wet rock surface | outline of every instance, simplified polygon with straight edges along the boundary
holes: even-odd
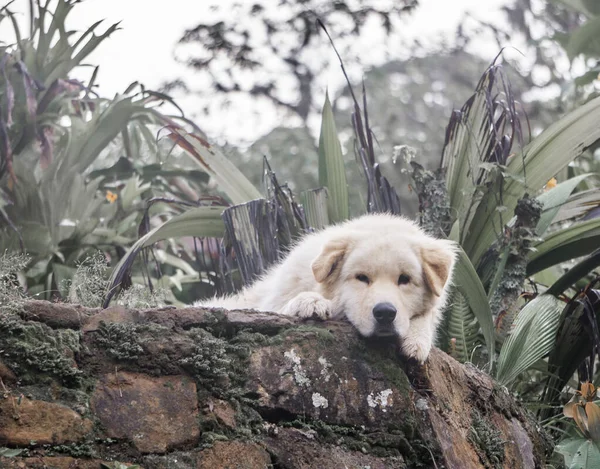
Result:
[[[0,310],[0,446],[22,450],[17,456],[0,458],[0,468],[40,467],[97,468],[123,461],[145,468],[275,468],[279,469],[330,468],[526,468],[543,467],[548,446],[534,419],[488,376],[476,368],[462,365],[435,348],[424,368],[399,357],[395,344],[361,339],[348,323],[300,322],[273,314],[198,308],[135,311],[119,307],[101,310],[35,301]]]

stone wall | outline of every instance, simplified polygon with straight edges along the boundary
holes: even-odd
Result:
[[[98,310],[33,301],[0,308],[0,447],[22,450],[19,454],[0,458],[0,468],[122,468],[135,464],[145,469],[363,468],[380,469],[407,468],[542,468],[548,444],[533,419],[484,373],[471,366],[463,366],[436,349],[424,368],[401,360],[392,343],[365,341],[346,323],[301,323],[272,314],[191,308],[136,311],[117,308]]]

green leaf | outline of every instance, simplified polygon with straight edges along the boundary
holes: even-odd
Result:
[[[54,276],[55,282],[63,298],[68,298],[69,287],[69,283],[78,269],[56,262],[50,264],[52,265],[52,269]]]
[[[493,361],[495,356],[495,345],[494,326],[491,311],[485,290],[475,269],[464,251],[460,249],[453,276],[453,283],[456,289],[463,295],[478,321],[482,331],[490,357],[490,365]]]
[[[600,218],[574,224],[562,230],[557,231],[549,235],[541,242],[534,246],[535,250],[529,255],[529,261],[527,267],[527,276],[532,275],[554,265],[579,257],[589,254],[600,246]]]
[[[555,447],[555,451],[563,455],[568,469],[600,469],[600,448],[591,441],[584,438],[571,438],[561,442]]]
[[[214,178],[220,188],[227,196],[234,205],[240,204],[263,197],[259,190],[245,177],[237,167],[226,158],[218,148],[207,142],[204,138],[186,131],[180,127],[172,125],[167,127],[171,132],[168,137],[177,145],[190,155],[195,162],[206,172]]]
[[[523,372],[549,353],[554,343],[561,313],[565,304],[553,296],[544,294],[537,297],[524,306],[517,316],[513,324],[513,331],[505,341],[499,354],[496,374],[496,378],[502,385],[508,385]]]
[[[593,326],[590,321],[594,316],[593,307],[589,297],[581,293],[564,307],[560,317],[556,338],[548,357],[548,378],[544,388],[542,402],[547,408],[542,410],[539,416],[542,421],[555,414],[550,409],[560,404],[561,393],[575,372],[584,362],[593,348],[593,333],[591,333]]]
[[[71,122],[72,138],[65,139],[66,147],[64,156],[55,158],[48,169],[44,174],[44,180],[61,183],[69,181],[73,174],[82,173],[90,167],[98,158],[101,152],[115,139],[134,117],[138,113],[142,114],[150,112],[141,106],[134,104],[130,98],[126,98],[112,102],[99,113],[95,113],[89,122],[73,117]]]
[[[33,222],[23,222],[18,225],[27,252],[38,257],[44,257],[56,249],[52,241],[52,238],[46,226],[40,223],[31,221]],[[14,244],[15,248],[18,246],[15,239]],[[14,249],[16,252],[18,249]]]
[[[578,281],[589,274],[600,265],[600,249],[598,249],[572,267],[563,275],[545,292],[551,294],[558,296],[559,295],[572,286]]]
[[[561,208],[555,217],[553,223],[557,223],[582,217],[586,215],[590,211],[600,207],[600,190],[595,188],[574,193]]]
[[[448,238],[453,241],[459,243],[460,239],[460,229],[459,222],[457,219],[453,224]]]
[[[170,238],[175,238],[187,236],[200,237],[222,237],[224,233],[224,226],[221,216],[224,207],[207,206],[203,207],[193,208],[179,215],[175,216],[158,227],[151,231],[141,238],[135,244],[141,243],[141,247],[146,247],[158,241]]]
[[[183,213],[172,218],[148,233],[135,242],[115,267],[109,280],[109,285],[111,290],[117,286],[120,282],[119,276],[123,274],[122,269],[132,264],[134,259],[142,248],[148,247],[158,241],[171,238],[176,238],[188,236],[197,237],[222,237],[224,234],[224,224],[221,218],[223,207],[206,206],[191,209]]]
[[[566,203],[574,189],[585,179],[594,173],[587,173],[569,179],[559,184],[555,187],[537,197],[537,200],[543,204],[543,211],[537,226],[536,231],[539,236],[543,235],[554,219],[561,207]]]
[[[301,199],[305,212],[308,225],[313,229],[320,230],[329,225],[329,219],[327,201],[328,203],[328,192],[326,187],[309,190],[301,192]]]
[[[577,29],[571,33],[568,43],[565,49],[569,58],[571,61],[580,54],[589,54],[593,56],[600,54],[600,39],[599,35],[600,27],[600,16],[587,21]]]
[[[482,79],[487,84],[478,88],[468,109],[454,126],[453,133],[444,149],[443,160],[447,166],[446,177],[446,184],[451,207],[456,213],[457,231],[462,237],[461,242],[464,246],[464,238],[468,237],[471,222],[476,209],[481,199],[473,173],[478,174],[477,168],[487,169],[485,164],[481,160],[483,148],[490,148],[491,134],[488,130],[490,126],[490,117],[487,91],[491,73],[486,72]],[[494,171],[493,168],[488,174]]]
[[[182,259],[176,256],[171,254],[166,251],[161,249],[156,249],[155,254],[156,258],[159,262],[170,265],[180,270],[185,274],[191,276],[198,277],[198,272],[188,263]]]
[[[474,218],[478,223],[473,226],[463,245],[476,266],[479,262],[482,256],[496,239],[498,227],[508,222],[508,215],[512,218],[517,202],[527,190],[541,188],[555,175],[600,138],[600,96],[577,108],[550,126],[523,149],[523,155],[517,154],[510,161],[507,168],[510,174],[523,177],[525,164],[526,187],[513,178],[507,180],[504,186],[502,204],[507,207],[506,214],[498,214],[495,206],[500,205],[496,194],[489,194],[479,205],[478,213]]]
[[[343,157],[331,106],[327,93],[322,113],[322,120],[319,144],[319,182],[322,186],[327,187],[329,196],[328,202],[329,212],[329,218],[332,223],[348,220],[349,214],[348,190]]]

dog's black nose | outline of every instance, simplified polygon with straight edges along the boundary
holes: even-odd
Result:
[[[379,324],[383,325],[387,325],[391,324],[395,317],[397,310],[391,303],[385,302],[376,304],[373,310],[373,315]]]

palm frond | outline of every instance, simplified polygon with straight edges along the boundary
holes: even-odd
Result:
[[[496,378],[501,384],[509,385],[520,375],[540,359],[548,355],[554,345],[560,317],[565,304],[551,295],[540,295],[528,303],[518,314],[514,322],[512,331],[504,343],[500,352],[497,363]]]
[[[454,288],[464,297],[477,320],[483,334],[489,354],[490,368],[495,359],[495,334],[493,320],[489,304],[485,290],[478,275],[465,252],[460,248],[458,255],[458,259],[454,270],[453,281]]]

